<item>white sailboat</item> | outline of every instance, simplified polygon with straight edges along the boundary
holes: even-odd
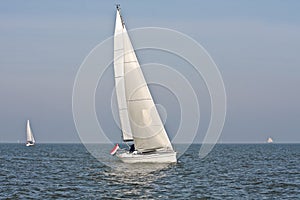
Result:
[[[112,151],[112,154],[116,153],[117,157],[122,161],[126,163],[170,163],[177,162],[176,153],[173,148],[167,134],[159,115],[141,69],[122,18],[119,5],[117,5],[117,9],[114,36],[114,67],[115,85],[119,114],[121,128],[122,130],[123,142],[133,141],[134,147],[129,151],[125,150],[117,152],[118,148]]]
[[[273,143],[273,140],[270,136],[267,140],[267,143]]]
[[[33,134],[31,129],[29,120],[27,120],[27,126],[26,130],[27,138],[26,146],[33,146],[35,143],[35,138],[34,140]]]

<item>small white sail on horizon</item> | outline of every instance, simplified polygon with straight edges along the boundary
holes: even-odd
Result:
[[[33,146],[35,144],[35,140],[31,129],[29,120],[27,120],[27,124],[26,133],[27,137],[26,146]]]
[[[273,143],[273,140],[270,136],[267,140],[267,143]]]
[[[133,141],[135,146],[135,151],[130,153],[116,154],[120,159],[125,162],[177,162],[176,153],[174,151],[158,112],[146,82],[138,60],[136,56],[120,12],[120,7],[117,5],[114,39],[114,70],[116,93],[119,112],[120,123],[123,137],[123,141]]]

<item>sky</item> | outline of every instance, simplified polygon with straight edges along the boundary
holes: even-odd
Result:
[[[219,1],[215,0],[209,1],[115,1],[77,0],[71,1],[3,0],[0,6],[0,121],[1,126],[0,142],[25,142],[25,130],[26,120],[30,119],[37,142],[80,142],[73,120],[72,109],[72,90],[77,71],[86,56],[96,45],[113,35],[115,16],[115,4],[120,2],[127,29],[146,27],[162,27],[176,30],[190,36],[205,48],[218,66],[225,85],[227,98],[227,114],[225,124],[219,141],[226,143],[264,143],[269,136],[276,142],[300,143],[300,91],[298,87],[300,83],[300,1],[279,1],[273,0],[257,1]],[[118,141],[119,132],[113,121],[105,96],[97,91],[96,98],[97,114],[106,130],[117,134],[111,138]],[[195,142],[201,142],[209,121],[209,104],[206,99],[201,107],[203,111],[201,124]],[[153,95],[170,113],[177,108],[168,106],[167,97],[158,99],[164,92],[152,85]],[[113,88],[112,67],[102,81],[107,93]],[[166,129],[171,130],[176,129],[178,118],[175,114],[166,121]],[[151,59],[145,51],[137,54],[142,64]],[[197,96],[201,96],[203,82],[196,91]],[[107,119],[101,118],[101,113],[107,113]]]

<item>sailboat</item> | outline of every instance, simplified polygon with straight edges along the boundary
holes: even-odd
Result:
[[[114,71],[115,87],[123,142],[134,142],[129,150],[119,150],[119,146],[117,146],[112,150],[111,154],[116,154],[120,160],[126,163],[172,163],[177,162],[176,154],[169,139],[154,102],[141,69],[123,20],[120,9],[120,5],[116,5],[117,9],[114,36]]]
[[[31,129],[29,120],[27,120],[27,130],[26,128],[27,139],[26,146],[33,146],[35,143],[35,138],[34,140],[33,134]]]
[[[267,140],[267,143],[273,143],[273,140],[270,136]]]

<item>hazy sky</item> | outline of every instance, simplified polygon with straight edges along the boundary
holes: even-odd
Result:
[[[204,46],[218,66],[224,80],[228,101],[228,108],[226,122],[220,140],[224,142],[264,142],[270,135],[275,142],[300,142],[300,60],[300,1],[292,1],[261,0],[253,1],[139,1],[119,1],[128,29],[151,26],[169,28],[185,33]],[[0,5],[0,126],[0,142],[8,142],[25,141],[25,124],[27,119],[31,120],[37,142],[80,142],[74,125],[72,113],[72,88],[77,71],[86,55],[98,44],[114,33],[115,1],[99,1],[95,0],[77,1],[29,0],[25,1],[3,0]],[[113,80],[108,79],[113,72],[108,70],[106,80],[108,89],[112,88]],[[105,127],[112,132],[118,132],[114,123]],[[203,125],[196,142],[201,142],[203,131],[207,125]],[[141,63],[146,62],[147,58],[141,51]],[[167,129],[172,129],[172,121],[168,121]],[[98,104],[102,104],[100,96],[97,92]],[[204,118],[203,123],[207,123],[209,116]],[[112,113],[108,113],[108,123]],[[155,94],[160,93],[159,88]]]

